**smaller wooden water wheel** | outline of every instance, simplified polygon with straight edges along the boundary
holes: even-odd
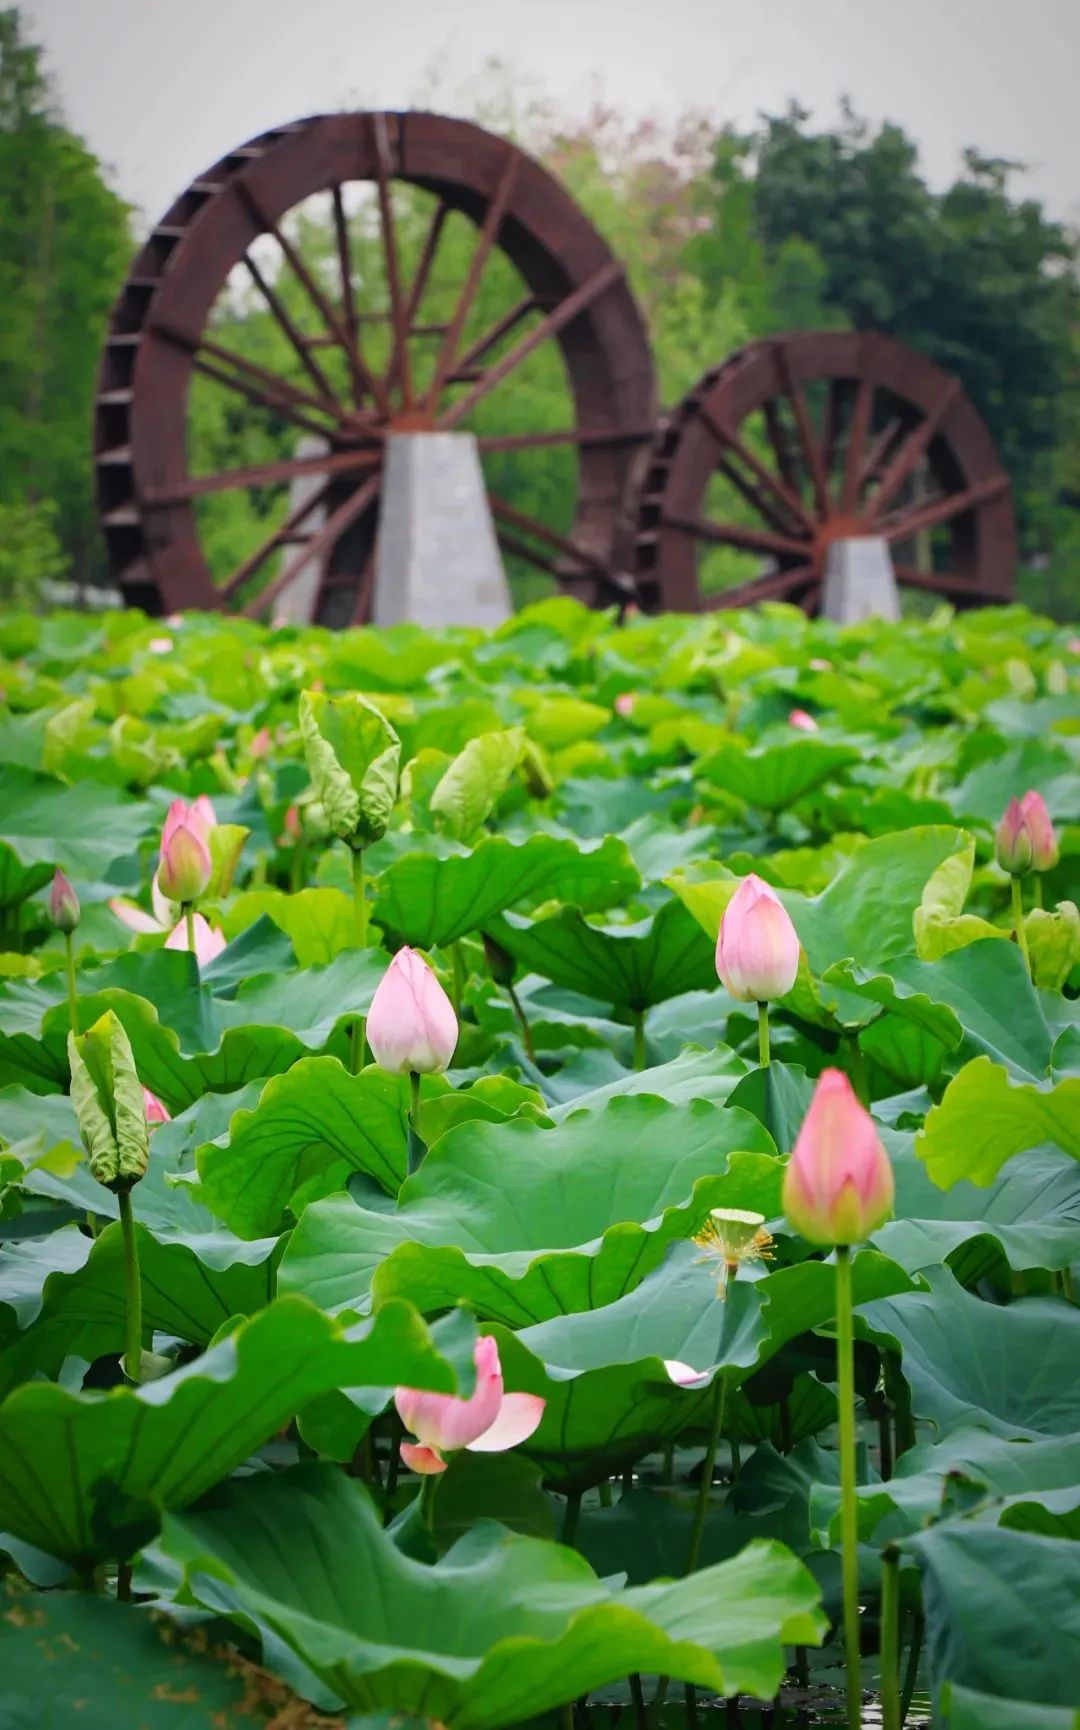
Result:
[[[960,607],[1006,600],[1013,594],[1016,542],[1009,483],[988,430],[956,378],[894,340],[872,333],[806,332],[752,343],[706,374],[663,423],[643,468],[635,512],[636,565],[641,604],[648,610],[709,610],[783,599],[814,613],[820,603],[829,545],[841,537],[882,536],[889,543],[899,584],[941,595]]]
[[[652,362],[643,322],[620,264],[568,192],[518,147],[465,121],[424,113],[341,113],[277,127],[230,152],[185,191],[150,233],[118,298],[105,346],[96,404],[95,455],[99,509],[112,572],[125,598],[154,612],[197,606],[266,614],[300,577],[318,569],[314,617],[337,627],[370,617],[384,447],[388,434],[459,429],[476,433],[497,532],[507,554],[546,571],[590,603],[633,589],[613,552],[631,459],[653,436],[656,409]],[[514,461],[529,462],[541,447],[563,447],[560,484],[532,515],[511,504],[498,484]],[[538,361],[547,394],[515,395],[515,386]],[[520,405],[539,401],[544,412],[530,422]]]

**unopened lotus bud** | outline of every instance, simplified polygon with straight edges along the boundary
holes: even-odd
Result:
[[[1032,868],[1038,872],[1049,871],[1057,865],[1060,854],[1058,839],[1042,796],[1037,791],[1028,791],[1019,802],[1031,837],[1032,847]]]
[[[998,863],[1005,872],[1014,877],[1025,875],[1032,869],[1035,849],[1033,835],[1022,805],[1018,798],[1011,799],[998,827],[995,839],[995,853]]]
[[[78,925],[81,911],[79,901],[75,891],[70,882],[61,870],[56,869],[54,876],[48,901],[49,916],[54,926],[65,935],[70,934]]]
[[[800,948],[798,937],[788,913],[774,891],[752,872],[743,879],[723,914],[717,943],[716,966],[720,981],[731,995],[742,1001],[767,1002],[784,996],[792,989],[798,971]]]
[[[412,948],[405,947],[398,951],[374,994],[366,1026],[367,1039],[376,1063],[390,1074],[429,1074],[445,1071],[453,1056],[458,1037],[458,1023],[452,1004],[428,964]]]
[[[811,1244],[846,1247],[863,1241],[889,1218],[895,1196],[892,1166],[870,1115],[857,1099],[845,1074],[830,1068],[821,1074],[785,1172],[782,1195],[783,1210],[794,1229]]]
[[[810,713],[800,708],[795,708],[789,713],[788,724],[793,729],[806,732],[818,732],[818,723]]]
[[[163,839],[157,876],[161,891],[168,900],[187,905],[194,902],[205,892],[212,874],[212,863],[209,848],[201,836],[185,823],[179,823]]]
[[[129,1189],[145,1175],[149,1158],[149,1141],[145,1101],[127,1034],[115,1014],[109,1010],[85,1034],[68,1036],[68,1053],[71,1072],[71,1098],[92,1176],[115,1193]]]

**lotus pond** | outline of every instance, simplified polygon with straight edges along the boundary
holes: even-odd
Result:
[[[303,630],[130,614],[0,618],[0,1727],[191,1730],[352,1725],[388,1715],[480,1730],[544,1720],[576,1730],[867,1723],[961,1730],[1077,1730],[1080,1682],[1080,641],[1016,608],[839,629],[779,606],[727,617],[618,620],[553,599],[490,634]],[[794,1205],[784,1170],[796,1159],[888,1158],[866,1207],[823,1242]],[[752,875],[790,948],[773,986],[744,990],[716,948],[729,903]],[[838,1091],[852,1133],[815,1129],[814,1088]],[[1011,802],[1032,792],[1048,829],[998,834]]]

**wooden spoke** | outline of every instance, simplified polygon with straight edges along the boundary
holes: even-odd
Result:
[[[726,610],[752,605],[762,601],[782,599],[803,582],[814,579],[815,569],[811,564],[798,567],[772,572],[732,589],[705,597],[703,604],[706,611]]]
[[[783,481],[778,479],[756,454],[732,429],[720,424],[704,406],[699,414],[703,423],[717,441],[726,446],[797,521],[809,534],[813,527],[797,494]],[[768,517],[781,532],[785,532],[790,525],[766,509],[762,514]]]
[[[910,432],[892,458],[882,477],[880,485],[870,504],[867,520],[873,522],[880,518],[886,507],[913,472],[935,433],[943,417],[961,391],[960,381],[953,379],[942,391],[929,414]]]
[[[370,478],[341,504],[265,589],[243,608],[244,616],[254,618],[266,611],[309,563],[323,557],[339,538],[376,499],[380,490],[381,473]]]
[[[354,402],[360,408],[364,397],[364,382],[362,369],[359,363],[360,343],[352,276],[352,262],[350,241],[341,185],[335,183],[331,189],[333,218],[341,284],[342,316],[348,339],[347,359],[353,387]]]
[[[296,426],[321,438],[326,439],[328,429],[325,421],[319,422],[293,407],[293,398],[289,387],[279,380],[274,387],[264,386],[249,382],[242,376],[215,365],[202,354],[194,354],[191,359],[194,369],[239,394],[254,405],[289,421]],[[180,346],[190,347],[186,340]]]
[[[830,514],[828,479],[820,448],[815,438],[810,414],[804,393],[794,381],[786,351],[780,344],[775,349],[786,394],[791,402],[807,468],[814,491],[819,520],[825,520]]]
[[[902,584],[934,592],[974,597],[980,594],[979,586],[975,580],[949,571],[925,570],[905,565],[894,566],[897,580]]]
[[[790,524],[773,504],[742,473],[728,457],[723,456],[718,459],[717,469],[752,507],[761,520],[782,534],[788,532]]]
[[[624,275],[623,265],[612,259],[557,305],[480,379],[441,415],[437,423],[440,430],[448,430],[461,421],[475,405],[508,376],[543,342],[557,333]]]
[[[597,555],[518,510],[496,494],[489,494],[493,514],[497,521],[530,534],[543,544],[585,566],[591,571],[606,574],[607,568],[605,561]]]
[[[231,598],[261,567],[269,556],[294,534],[304,520],[325,498],[330,486],[329,476],[324,485],[314,491],[293,510],[264,543],[235,570],[221,587],[220,592],[223,598]]]
[[[145,488],[142,501],[149,507],[162,507],[177,504],[193,498],[228,490],[273,484],[312,474],[337,475],[377,465],[381,460],[381,449],[290,459],[220,472],[213,475],[194,477],[171,486]]]
[[[652,438],[654,431],[652,425],[639,428],[601,428],[587,429],[575,428],[544,432],[502,435],[482,435],[477,438],[477,446],[481,452],[495,452],[555,446],[571,445],[583,448],[643,443]]]
[[[856,395],[849,428],[839,511],[849,516],[856,508],[863,461],[863,452],[873,413],[874,385],[865,375],[860,381]]]
[[[343,419],[341,406],[334,397],[317,396],[299,388],[279,374],[212,340],[203,338],[195,361],[207,356],[261,386],[270,393],[302,408],[321,411],[337,426]]]
[[[449,208],[440,201],[433,214],[421,250],[416,271],[409,290],[405,316],[405,326],[408,336],[423,334],[423,327],[419,327],[416,322],[445,223],[450,213]],[[383,382],[388,393],[393,389],[397,381],[398,365],[398,352],[396,347]]]
[[[463,354],[456,364],[455,371],[462,372],[475,366],[497,342],[519,323],[531,312],[539,309],[535,298],[530,295],[518,302]]]
[[[393,334],[393,350],[388,375],[400,379],[403,402],[407,409],[414,405],[410,360],[408,349],[409,321],[401,280],[394,225],[390,181],[392,169],[389,141],[384,114],[377,114],[372,117],[371,127],[376,167],[377,194]]]
[[[877,524],[879,533],[889,542],[903,540],[921,531],[941,525],[957,516],[993,501],[1007,492],[1009,483],[1005,475],[999,475],[986,482],[953,494],[948,494],[923,506],[908,509]]]
[[[243,262],[248,272],[307,373],[314,383],[321,395],[335,403],[335,413],[337,400],[332,385],[311,351],[311,345],[298,329],[276,291],[266,279],[254,260],[246,253]]]
[[[843,387],[845,381],[839,378],[830,378],[828,382],[822,434],[823,459],[827,475],[831,476],[834,466],[842,416],[841,411],[841,398],[844,393]]]
[[[808,550],[806,542],[791,537],[754,529],[730,522],[722,522],[702,517],[684,518],[665,514],[661,520],[667,525],[699,539],[776,557],[794,557],[805,562]]]
[[[495,245],[516,179],[520,158],[516,151],[512,150],[507,153],[494,195],[488,207],[461,293],[440,347],[426,399],[428,411],[434,413],[444,383],[454,368],[455,353],[492,249]]]
[[[777,400],[765,402],[763,412],[767,433],[776,458],[778,471],[791,491],[797,495],[799,491],[799,477],[782,419]]]
[[[858,494],[861,497],[876,475],[898,437],[902,434],[903,426],[899,416],[892,416],[872,443],[859,479]]]

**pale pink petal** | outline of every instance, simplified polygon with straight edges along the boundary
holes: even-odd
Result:
[[[144,1085],[143,1090],[144,1105],[146,1120],[149,1125],[157,1125],[171,1121],[171,1115],[162,1101],[148,1089]]]
[[[418,1475],[434,1475],[444,1472],[447,1468],[447,1464],[435,1449],[402,1442],[400,1446],[400,1456],[405,1465]]]
[[[158,655],[165,655],[172,652],[174,645],[171,637],[156,637],[149,640],[148,647],[151,653]]]
[[[664,1367],[673,1383],[680,1386],[688,1386],[708,1380],[708,1372],[700,1371],[679,1360],[664,1360]]]
[[[469,1452],[499,1452],[509,1450],[530,1437],[540,1425],[546,1405],[544,1398],[524,1392],[504,1394],[498,1414],[494,1422],[483,1434],[467,1445]]]
[[[129,929],[139,934],[161,934],[162,926],[155,918],[141,909],[133,902],[122,898],[114,897],[108,901],[109,910]]]
[[[221,954],[227,945],[225,937],[219,928],[212,928],[201,914],[195,913],[193,919],[196,959],[200,966],[207,965]],[[182,919],[171,932],[165,943],[165,949],[185,951],[189,949],[187,925],[186,919]]]
[[[367,1039],[376,1063],[390,1074],[435,1073],[446,1070],[456,1047],[459,1027],[453,1007],[428,964],[409,947],[399,949],[374,994],[367,1022]]]
[[[494,1422],[503,1399],[503,1384],[496,1341],[488,1335],[477,1340],[474,1350],[476,1377],[474,1393],[468,1399],[400,1387],[395,1392],[395,1404],[403,1425],[424,1444],[439,1451],[448,1452],[463,1448],[488,1430]]]

